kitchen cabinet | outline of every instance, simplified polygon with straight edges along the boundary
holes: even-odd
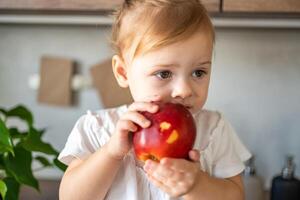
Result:
[[[21,0],[0,0],[0,12],[16,12],[20,11],[24,12],[45,11],[65,12],[72,11],[76,11],[88,13],[89,12],[91,13],[99,11],[110,11],[123,2],[123,0],[87,0],[89,1],[83,0],[25,0],[27,1]],[[202,0],[204,4],[210,12],[216,12],[220,11],[220,0]]]
[[[201,2],[203,3],[209,12],[214,12],[212,13],[219,12],[220,12],[221,0],[202,0]]]
[[[124,0],[55,0],[0,0],[0,13],[26,13],[31,14],[37,12],[40,14],[51,12],[63,14],[70,12],[77,12],[85,14],[99,14],[99,11],[111,11],[123,2]],[[209,12],[218,14],[227,13],[293,13],[300,14],[300,0],[233,0],[201,0]]]
[[[0,0],[0,23],[7,23],[42,24],[61,24],[100,25],[111,25],[113,20],[108,14],[115,8],[121,4],[124,0],[40,0]],[[213,18],[215,26],[228,27],[251,27],[300,28],[299,18],[300,20],[300,0],[201,0]]]
[[[231,12],[250,13],[300,13],[300,0],[248,0],[223,0],[223,12]]]
[[[83,0],[25,0],[27,1],[21,0],[1,0],[0,3],[0,8],[3,12],[3,10],[10,11],[20,11],[18,10],[27,11],[100,11],[111,10],[118,5],[120,5],[123,0],[87,0],[89,1]]]

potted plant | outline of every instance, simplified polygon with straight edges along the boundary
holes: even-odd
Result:
[[[57,167],[64,171],[67,167],[57,160],[58,153],[50,144],[43,141],[42,137],[45,132],[45,129],[39,129],[35,128],[33,115],[24,105],[18,105],[15,107],[8,110],[0,107],[0,199],[9,200],[17,200],[19,197],[20,187],[23,185],[27,185],[34,188],[39,191],[39,184],[33,173],[32,165],[33,161],[40,162],[41,168],[50,167]],[[11,124],[9,118],[17,118],[24,122],[26,126],[25,130],[20,130],[20,122],[18,126]],[[49,157],[52,158],[49,162]]]

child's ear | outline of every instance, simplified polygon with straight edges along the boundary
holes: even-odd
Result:
[[[114,55],[112,59],[112,64],[113,72],[117,81],[119,85],[119,86],[124,88],[128,87],[128,84],[127,73],[125,64],[123,60],[120,56],[116,55]]]

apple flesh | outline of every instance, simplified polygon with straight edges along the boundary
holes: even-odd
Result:
[[[134,151],[138,160],[142,161],[146,161],[148,159],[159,161],[164,157],[177,158],[181,158],[188,159],[188,153],[193,147],[196,136],[196,126],[192,114],[184,106],[180,104],[167,103],[159,106],[159,111],[155,113],[143,112],[142,113],[147,119],[151,121],[150,127],[144,129],[140,127],[138,129],[133,136],[133,145]]]

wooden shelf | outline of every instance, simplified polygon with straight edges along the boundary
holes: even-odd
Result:
[[[208,11],[213,13],[218,12],[220,12],[221,4],[221,0],[204,0],[200,1],[202,2]]]
[[[25,10],[32,11],[36,10],[43,11],[41,10],[52,11],[92,11],[111,10],[117,6],[120,5],[123,0],[87,0],[89,1],[81,0],[25,0],[27,1],[21,0],[1,0],[0,3],[0,9],[3,10]]]
[[[246,0],[223,0],[223,12],[236,12],[267,13],[300,13],[300,0],[250,0],[244,1]]]
[[[0,23],[13,24],[42,24],[65,25],[112,25],[112,19],[109,14],[111,11],[123,2],[123,0],[91,0],[87,1],[81,0],[22,0],[0,0]],[[300,0],[246,0],[201,0],[213,18],[214,23],[216,27],[243,27],[276,28],[299,28],[300,12]]]
[[[81,0],[25,0],[27,1],[21,0],[0,0],[0,12],[5,12],[9,11],[16,12],[20,11],[25,12],[29,12],[44,11],[49,12],[53,11],[58,12],[67,12],[71,11],[84,12],[111,11],[123,2],[123,0],[87,0],[89,1]],[[202,0],[203,4],[205,5],[209,12],[220,12],[220,0]]]

